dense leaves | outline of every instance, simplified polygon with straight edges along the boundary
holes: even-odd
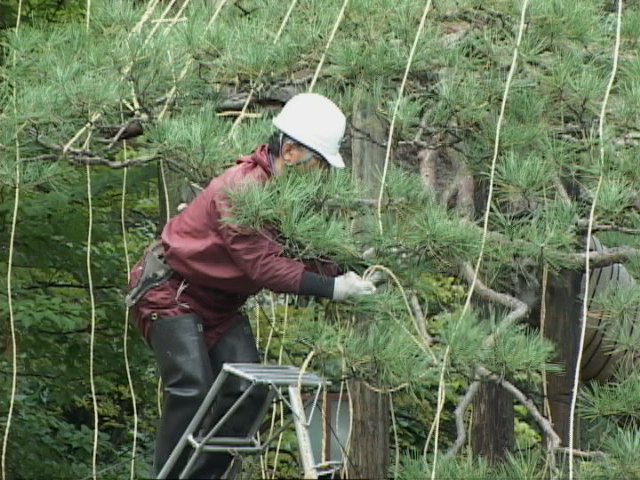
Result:
[[[121,0],[88,4],[76,1],[0,0],[0,285],[2,418],[8,414],[12,367],[7,276],[10,247],[13,254],[10,277],[17,346],[18,379],[7,456],[8,478],[82,478],[91,475],[94,412],[89,384],[90,279],[96,299],[95,376],[100,430],[98,456],[101,479],[128,476],[133,434],[133,400],[124,366],[126,260],[121,219],[122,199],[130,262],[134,261],[162,223],[157,201],[165,209],[165,196],[155,179],[159,172],[173,192],[182,179],[201,185],[270,136],[272,115],[293,92],[306,90],[323,53],[326,59],[315,90],[330,95],[350,116],[364,97],[383,119],[390,120],[424,1],[352,0],[330,48],[325,47],[342,2],[300,0],[280,37],[275,37],[287,10],[283,3],[251,0],[229,2],[211,24],[216,2],[194,1],[172,21],[160,21],[160,6],[141,24],[147,5]],[[539,267],[546,263],[553,274],[576,263],[567,256],[583,250],[584,228],[600,173],[604,174],[595,211],[595,223],[632,230],[639,228],[637,154],[640,111],[637,55],[640,11],[636,3],[625,2],[620,62],[604,124],[604,162],[600,162],[599,113],[611,69],[615,21],[610,2],[542,0],[531,3],[499,143],[486,243],[483,249],[481,227],[506,75],[512,59],[521,2],[437,1],[429,15],[398,112],[380,217],[347,172],[309,179],[287,174],[264,187],[234,193],[234,221],[247,225],[276,227],[288,254],[299,258],[332,257],[343,268],[362,272],[382,263],[398,275],[374,298],[328,308],[313,301],[261,297],[249,305],[267,359],[301,364],[312,348],[316,355],[310,367],[332,378],[337,389],[344,377],[365,379],[374,389],[394,389],[400,449],[409,453],[399,469],[400,478],[430,478],[433,443],[425,446],[437,409],[437,392],[445,350],[447,355],[440,449],[453,442],[452,411],[480,363],[516,384],[539,403],[541,374],[556,371],[553,347],[528,326],[500,328],[505,309],[491,305],[462,313],[465,288],[456,280],[461,264],[485,255],[480,274],[489,287],[519,296],[523,276],[530,285],[540,285]],[[590,424],[584,443],[605,453],[581,464],[584,478],[632,478],[637,470],[637,378],[626,371],[615,383],[587,387],[581,401]],[[437,462],[435,478],[548,478],[536,425],[523,411],[518,416],[519,451],[502,467],[492,467],[472,457]],[[135,478],[148,476],[157,400],[154,364],[137,331],[127,336],[139,424]],[[597,306],[616,318],[635,321],[636,288],[624,295],[604,295]],[[449,156],[451,172],[440,172],[431,184],[424,154],[436,147]],[[457,209],[452,184],[466,176],[472,178],[473,191],[464,215]],[[295,476],[295,446],[290,431],[285,436],[278,471]],[[91,279],[86,271],[89,216],[85,165],[89,165],[92,194]],[[606,245],[638,244],[630,234],[603,235]],[[425,318],[408,308],[406,295],[414,294]],[[343,154],[349,159],[350,143],[361,133],[350,127]],[[14,243],[10,242],[16,192],[19,199]],[[617,344],[631,350],[638,340],[630,334]],[[251,90],[252,96],[241,122],[239,117]],[[122,184],[125,164],[128,179],[123,199]],[[637,260],[628,267],[640,272]]]

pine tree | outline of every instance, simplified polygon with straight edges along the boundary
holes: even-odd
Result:
[[[387,275],[379,295],[343,306],[261,297],[251,307],[262,311],[258,325],[277,327],[261,346],[272,361],[281,345],[298,365],[313,350],[311,367],[331,377],[338,386],[344,378],[361,380],[394,401],[396,434],[392,437],[391,475],[407,478],[552,478],[576,468],[580,478],[634,478],[639,475],[636,359],[638,290],[634,283],[622,286],[612,278],[590,301],[584,351],[597,336],[598,351],[609,356],[613,348],[617,367],[581,384],[576,415],[586,421],[569,442],[588,452],[568,452],[569,418],[559,404],[570,404],[584,299],[581,289],[590,234],[608,248],[589,254],[592,283],[600,269],[621,263],[638,278],[639,176],[636,164],[640,110],[639,64],[640,4],[632,2],[538,0],[533,2],[450,0],[436,2],[428,13],[400,99],[399,90],[425,6],[425,1],[351,0],[340,17],[343,1],[299,0],[281,31],[290,4],[257,0],[226,2],[185,2],[166,10],[121,0],[92,3],[87,19],[50,24],[35,22],[4,31],[0,83],[0,191],[3,231],[9,232],[14,188],[33,198],[51,190],[80,188],[86,180],[80,167],[90,166],[91,175],[159,169],[157,227],[175,210],[183,185],[200,186],[269,137],[271,116],[294,93],[309,90],[320,64],[314,90],[332,97],[351,118],[344,156],[363,135],[356,119],[364,99],[393,130],[391,138],[364,138],[373,146],[390,152],[379,199],[347,171],[311,181],[293,174],[234,195],[236,221],[255,226],[274,225],[289,255],[301,258],[331,257],[345,269]],[[466,450],[467,406],[487,383],[515,402],[516,445],[497,466]],[[286,333],[278,323],[289,308],[299,316]],[[102,198],[106,218],[119,212],[119,201]],[[16,316],[18,329],[30,332],[26,317]],[[9,235],[2,235],[2,256],[9,249]],[[77,239],[75,249],[86,249],[85,239]],[[99,249],[120,248],[105,241]],[[9,434],[9,452],[18,447]],[[103,315],[118,322],[118,312]],[[615,48],[619,23],[621,44]],[[336,36],[328,43],[337,20]]]

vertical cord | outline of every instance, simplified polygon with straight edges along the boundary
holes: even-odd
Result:
[[[128,353],[128,342],[129,320],[130,309],[126,306],[125,313],[123,339],[123,344],[125,367],[131,398],[134,418],[133,433],[133,439],[131,463],[130,474],[130,480],[134,480],[135,468],[135,462],[137,447],[138,417],[135,391],[131,374]],[[127,176],[128,170],[125,166],[123,170],[122,199],[121,202],[121,228],[123,239],[123,244],[126,267],[127,278],[129,278],[131,269],[130,264],[127,237],[127,231],[125,221],[127,181]],[[124,162],[126,163],[127,159],[127,144],[124,140],[123,147]]]
[[[92,234],[93,224],[92,188],[91,181],[91,170],[89,164],[86,165],[87,192],[88,222],[88,227],[86,257],[86,268],[88,281],[91,309],[90,355],[89,362],[90,385],[93,409],[94,428],[93,437],[92,462],[92,471],[94,480],[97,480],[97,458],[99,434],[99,415],[95,381],[95,338],[96,316],[96,308],[91,265]],[[90,12],[91,0],[87,0],[86,32],[89,33],[90,21]],[[84,146],[85,151],[89,148],[92,131],[89,127]]]
[[[342,402],[345,384],[346,366],[346,360],[343,358],[340,387],[337,404],[336,411],[336,419],[335,423],[337,432],[339,430],[339,422]],[[343,464],[347,464],[347,451],[340,442],[342,456],[344,460]]]
[[[467,298],[464,307],[464,311],[468,310],[478,277],[480,267],[484,254],[488,232],[488,225],[494,188],[496,167],[499,150],[502,127],[504,119],[507,102],[513,77],[515,73],[519,51],[525,27],[526,12],[529,0],[523,0],[519,28],[515,47],[513,51],[512,61],[505,85],[505,89],[501,104],[499,116],[497,121],[493,155],[490,169],[489,188],[485,209],[483,224],[483,231],[480,252],[476,263],[473,280],[468,292]]]
[[[177,90],[178,83],[182,81],[186,75],[190,67],[194,61],[194,57],[189,57],[184,66],[178,78],[166,96],[166,100],[162,110],[158,116],[157,121],[160,122],[168,110],[168,108],[172,101]],[[227,2],[227,0],[220,0],[220,1],[212,17],[206,27],[203,33],[206,33],[218,17],[223,7]]]
[[[274,324],[276,317],[274,294],[271,291],[268,295],[270,301],[271,311],[271,317],[273,320],[270,324],[269,333],[268,333],[264,351],[263,364],[267,364],[270,343],[274,330]],[[268,478],[268,459],[269,447],[268,445],[263,456],[262,454],[260,458],[262,473],[263,478]],[[275,425],[275,416],[273,413],[271,417],[270,433],[267,438],[270,437]],[[260,440],[260,434],[258,431],[258,440]]]
[[[415,36],[414,41],[409,56],[394,108],[387,141],[387,145],[379,195],[377,209],[379,230],[381,234],[383,233],[382,218],[382,203],[390,158],[392,141],[395,127],[395,123],[404,92],[410,70],[420,37],[424,28],[426,18],[432,4],[432,0],[427,0],[419,26]]]
[[[143,26],[148,20],[157,6],[160,0],[151,0],[146,10],[141,18],[137,24],[133,28],[131,34],[139,33]]]
[[[240,113],[232,125],[229,133],[228,138],[233,138],[236,130],[242,121],[246,116],[246,112],[255,92],[255,86],[250,91],[246,100],[244,103]],[[286,25],[298,1],[299,0],[292,0],[292,1],[282,21],[279,29],[274,38],[272,45],[276,45],[280,39]],[[264,72],[264,68],[262,68],[255,79],[261,78]]]
[[[175,16],[178,20],[179,19],[183,12],[189,4],[191,0],[184,0],[178,11]],[[166,35],[169,31],[172,25],[171,22],[164,31],[163,29],[163,35]]]
[[[260,348],[260,342],[261,336],[260,319],[261,318],[260,311],[260,306],[258,296],[263,294],[259,294],[254,298],[255,304],[255,323],[256,327],[255,340],[257,350],[261,349]],[[258,455],[259,459],[261,474],[261,478],[267,478],[266,472],[266,468],[265,459],[263,455]],[[258,441],[261,441],[260,432],[257,432],[257,437]]]
[[[389,393],[389,405],[394,437],[395,462],[394,463],[394,473],[393,478],[396,479],[398,478],[399,467],[400,457],[400,449],[398,431],[395,413],[394,408],[393,397],[393,393]]]
[[[337,18],[326,45],[320,60],[318,64],[311,82],[308,90],[310,93],[313,89],[318,78],[325,61],[326,55],[338,29],[340,24],[343,20],[345,11],[348,4],[349,0],[345,0],[340,11]]]
[[[154,25],[148,35],[143,44],[143,47],[146,46],[149,41],[155,33],[160,26],[162,22],[160,21],[164,20],[167,15],[175,3],[176,0],[170,0],[166,7],[162,12],[158,20]]]
[[[94,480],[97,478],[97,460],[99,425],[99,417],[98,406],[94,373],[95,349],[96,306],[93,285],[91,262],[92,236],[93,222],[92,187],[90,166],[87,164],[85,168],[87,184],[88,226],[88,230],[86,254],[86,270],[87,274],[91,308],[90,323],[90,346],[89,365],[90,385],[93,408],[94,428],[93,436],[92,467],[93,476]],[[91,136],[91,131],[89,129],[83,149],[88,149]]]
[[[434,450],[434,456],[432,466],[431,480],[435,480],[436,476],[437,461],[438,455],[439,429],[441,413],[444,407],[445,397],[445,384],[444,377],[446,369],[446,365],[447,359],[445,354],[445,358],[443,361],[443,367],[441,370],[441,374],[439,382],[437,404],[435,427]],[[450,352],[448,346],[446,352]],[[426,452],[426,445],[425,450]]]
[[[278,365],[282,365],[282,361],[284,352],[284,347],[288,323],[288,294],[285,297],[285,306],[283,326],[283,331],[281,337],[281,343],[278,358]],[[279,433],[274,460],[274,466],[272,474],[272,478],[275,478],[277,470],[277,462],[283,438],[284,432]],[[279,402],[280,420],[280,426],[284,427],[284,403],[281,398]],[[272,429],[274,425],[272,421]],[[269,437],[272,436],[270,432]]]
[[[581,322],[581,329],[572,391],[569,424],[569,480],[573,480],[574,471],[573,466],[574,453],[573,449],[574,439],[574,420],[580,376],[580,371],[587,321],[589,297],[590,271],[590,247],[597,202],[604,176],[605,150],[604,127],[608,102],[617,71],[621,39],[622,9],[622,0],[617,0],[617,18],[612,70],[601,107],[599,123],[600,163],[599,167],[600,173],[596,189],[594,194],[589,217],[586,243],[585,248],[585,280]]]
[[[6,474],[6,454],[15,401],[17,386],[17,346],[15,324],[12,295],[12,266],[15,242],[15,238],[19,207],[21,174],[20,167],[20,147],[18,135],[20,130],[17,128],[15,138],[16,154],[14,208],[13,208],[7,267],[7,294],[11,341],[12,374],[10,399],[2,445],[1,468],[1,479],[8,480]],[[22,0],[19,0],[18,7],[16,25],[16,36],[19,32],[20,20],[22,13]],[[14,118],[17,118],[17,96],[16,85],[13,86],[13,96]],[[17,63],[17,54],[15,50],[13,52],[13,66],[15,67]]]
[[[544,334],[546,326],[546,306],[549,270],[547,262],[545,263],[543,269],[542,276],[540,310],[540,338],[544,340]],[[541,373],[542,380],[543,400],[543,413],[553,425],[553,421],[548,396],[547,377],[547,373],[544,367]],[[547,467],[551,467],[552,463],[550,459],[549,455],[554,455],[554,452],[548,452],[547,461],[545,464],[545,472]]]
[[[322,393],[321,418],[322,429],[321,448],[321,463],[325,464],[329,460],[327,457],[327,447],[329,439],[328,434],[327,421],[331,421],[330,416],[327,420],[329,410],[328,403],[328,390],[327,385],[322,385],[321,389]],[[323,372],[324,377],[325,372]]]
[[[470,306],[471,300],[478,277],[480,267],[484,254],[488,232],[488,223],[493,195],[495,174],[499,150],[502,125],[504,121],[506,106],[512,81],[517,65],[517,61],[519,54],[519,50],[526,24],[525,22],[527,9],[529,0],[523,0],[521,12],[520,21],[516,43],[513,53],[511,65],[508,73],[496,128],[496,134],[494,144],[494,150],[491,164],[489,186],[489,190],[485,210],[482,238],[480,251],[474,272],[473,280],[470,286],[465,304],[463,309],[462,316],[466,313]],[[444,375],[450,352],[450,346],[446,347],[442,364],[442,370],[440,378],[439,392],[441,391],[444,398]],[[439,424],[441,412],[439,409],[434,420]],[[436,469],[436,462],[434,461],[432,473],[432,478],[434,478]],[[437,434],[436,436],[436,443],[434,447],[435,455],[437,455]]]

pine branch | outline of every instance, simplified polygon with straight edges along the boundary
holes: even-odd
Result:
[[[458,451],[462,448],[466,440],[466,430],[464,422],[464,413],[474,398],[480,386],[480,382],[477,378],[470,386],[466,393],[459,402],[454,412],[456,426],[457,436],[454,443],[447,452],[444,457],[446,459],[450,458],[456,455]]]
[[[516,298],[506,294],[498,292],[488,287],[478,278],[475,284],[475,291],[486,299],[503,305],[512,309],[511,313],[505,317],[504,326],[512,325],[526,316],[529,310],[527,304]],[[474,269],[468,262],[464,262],[462,269],[463,276],[471,284],[473,284],[474,274]]]
[[[500,376],[479,365],[475,370],[475,378],[464,396],[460,401],[455,411],[455,418],[457,434],[456,441],[444,457],[448,458],[454,456],[464,444],[466,437],[466,431],[464,423],[464,413],[478,391],[481,381],[486,380],[492,381],[510,393],[528,410],[544,432],[548,440],[548,448],[552,454],[560,446],[560,439],[553,429],[551,423],[542,415],[533,401],[513,384]],[[486,286],[478,277],[475,283],[475,291],[486,299],[503,305],[512,309],[511,313],[505,318],[502,328],[518,321],[527,315],[529,308],[525,303],[509,295],[495,291]],[[470,264],[465,262],[462,268],[463,275],[468,282],[473,284],[474,270]],[[491,346],[495,340],[495,333],[485,339],[484,346]]]
[[[66,158],[70,162],[79,166],[105,166],[114,169],[121,169],[136,165],[151,163],[161,160],[163,158],[155,155],[149,156],[144,156],[132,159],[125,162],[113,161],[103,157],[97,156],[86,156],[73,152],[69,152],[66,157],[62,155],[47,154],[23,159],[22,162],[40,162],[45,160],[50,161],[60,161]],[[168,159],[164,159],[165,162],[178,166],[173,160]]]
[[[604,231],[622,233],[636,235],[640,234],[640,229],[636,229],[619,226],[615,225],[603,224],[596,224],[592,226],[592,231],[597,232],[606,232]],[[585,219],[581,219],[576,223],[581,232],[586,232],[588,227],[588,221]]]
[[[633,257],[640,255],[640,249],[624,246],[608,248],[600,252],[590,252],[590,262],[592,268],[604,267],[619,263],[623,263]],[[585,253],[568,253],[555,250],[546,249],[546,256],[558,260],[563,261],[567,268],[575,269],[584,267],[585,261]],[[526,248],[533,245],[525,240],[514,240],[509,238],[503,234],[495,231],[489,231],[489,238],[497,243],[509,243]],[[495,296],[495,301],[511,307],[512,300],[503,299],[510,303],[504,303]],[[479,233],[481,231],[478,226],[470,222],[465,222],[471,226],[477,228]],[[463,268],[463,273],[466,274]]]
[[[47,160],[59,161],[65,159],[74,164],[84,166],[105,166],[114,169],[122,169],[132,166],[155,162],[161,159],[179,169],[182,168],[177,163],[170,159],[163,158],[157,155],[142,156],[123,162],[110,160],[90,150],[81,149],[70,147],[61,155],[55,155],[47,154],[25,159],[24,161],[32,162],[36,161]],[[42,139],[36,132],[36,136],[35,141],[40,145],[50,150],[60,152],[64,152],[64,147],[61,145],[50,143]]]
[[[136,165],[152,163],[163,159],[159,156],[151,155],[153,156],[142,156],[125,162],[111,161],[102,157],[69,157],[70,161],[75,164],[85,166],[87,165],[92,166],[105,166],[114,169],[121,169]],[[174,164],[176,163],[168,159],[164,159],[165,162]]]
[[[618,263],[622,263],[635,256],[640,255],[640,249],[623,246],[621,247],[616,247],[608,248],[600,252],[590,252],[589,256],[591,268],[603,267]],[[574,267],[583,267],[585,263],[586,255],[585,253],[581,253],[577,254],[570,254],[565,257]]]
[[[59,375],[55,375],[40,373],[24,373],[18,372],[17,375],[21,377],[33,377],[44,378],[53,379],[58,378],[61,376]],[[0,370],[0,375],[12,376],[12,372],[9,372],[4,370]]]
[[[574,456],[583,458],[588,459],[601,458],[606,458],[606,453],[599,451],[583,451],[574,449],[573,454]],[[569,449],[565,447],[561,447],[556,450],[561,453],[569,454]]]
[[[412,293],[409,300],[410,304],[413,314],[416,319],[417,325],[420,331],[421,336],[425,339],[428,345],[433,345],[433,338],[429,334],[426,328],[425,322],[426,316],[423,311],[421,307],[418,299],[416,294]]]
[[[118,130],[115,135],[106,148],[107,150],[111,150],[118,141],[136,137],[142,135],[144,131],[141,121],[141,118],[133,118],[121,126]]]
[[[452,446],[445,455],[445,458],[450,458],[456,455],[466,440],[466,430],[464,422],[464,413],[476,394],[482,381],[490,380],[513,395],[528,411],[543,431],[548,441],[547,446],[551,459],[560,446],[560,438],[554,430],[550,421],[543,416],[533,401],[512,383],[498,375],[481,366],[477,366],[475,379],[464,396],[460,401],[454,412],[457,435],[456,440]]]

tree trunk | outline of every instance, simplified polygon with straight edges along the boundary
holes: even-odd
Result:
[[[167,165],[158,163],[158,196],[160,212],[158,232],[161,232],[168,219],[178,213],[178,206],[183,203],[189,203],[198,193],[185,177],[169,169]],[[169,216],[167,216],[167,205],[169,210]],[[166,182],[166,196],[165,193],[165,180]]]
[[[577,359],[580,333],[580,327],[581,307],[575,299],[579,299],[581,272],[565,271],[555,276],[550,276],[547,294],[544,336],[549,339],[556,345],[557,353],[555,360],[563,366],[563,372],[556,374],[547,374],[547,392],[552,421],[555,429],[562,441],[563,445],[568,445],[569,435],[570,404]],[[574,448],[579,448],[579,424],[576,416],[574,443]]]
[[[511,395],[495,383],[488,382],[481,385],[473,401],[473,411],[471,441],[472,450],[475,455],[484,457],[491,463],[495,464],[504,460],[508,451],[513,447],[514,437],[514,424],[513,399]]]
[[[353,404],[352,419],[352,426],[349,456],[344,465],[347,478],[370,479],[388,478],[390,440],[389,415],[390,406],[388,394],[382,394],[372,391],[364,382],[352,379],[349,383],[349,390]]]
[[[344,464],[347,478],[379,479],[388,477],[389,455],[390,406],[388,395],[374,392],[361,381],[353,380],[348,383],[353,407],[351,439],[349,455]],[[377,199],[386,150],[384,146],[387,130],[385,122],[377,116],[373,107],[369,104],[361,103],[356,105],[353,116],[351,149],[352,155],[352,172],[354,179],[361,183],[366,199]],[[367,323],[363,317],[360,328],[367,329]]]

